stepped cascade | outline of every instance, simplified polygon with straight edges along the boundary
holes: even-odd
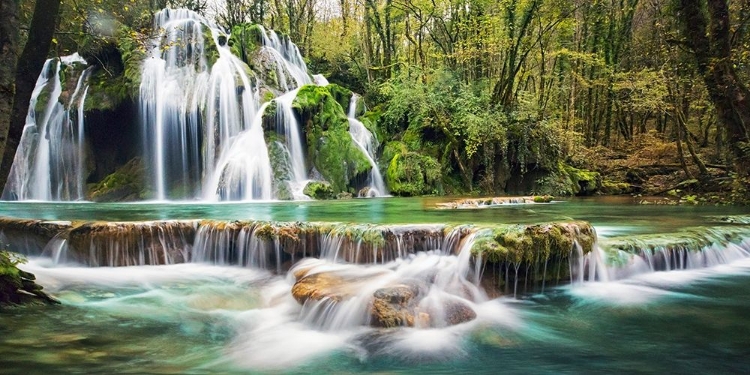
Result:
[[[328,142],[308,136],[295,103],[302,85],[329,85],[323,76],[311,76],[299,50],[287,37],[256,25],[228,33],[193,11],[182,9],[164,9],[154,15],[154,36],[149,39],[134,90],[134,119],[124,123],[140,123],[140,129],[119,130],[138,135],[141,143],[125,154],[138,156],[128,167],[144,175],[135,179],[139,187],[129,195],[141,199],[171,200],[238,201],[284,199],[311,199],[302,192],[310,179],[339,178],[326,171],[319,172],[308,142]],[[88,133],[90,114],[84,105],[88,90],[87,77],[101,68],[94,59],[87,59],[92,66],[82,73],[80,67],[87,62],[77,55],[48,61],[32,97],[24,138],[15,159],[12,175],[2,197],[9,200],[73,201],[89,199],[87,184],[100,181],[97,186],[106,189],[109,181],[123,181],[115,170],[111,178],[102,180],[113,168],[111,157],[104,158],[95,175],[91,168],[98,149],[89,147]],[[350,119],[351,142],[370,160],[369,196],[382,195],[386,191],[375,162],[372,134],[355,119]],[[264,127],[264,114],[273,108],[275,127]],[[338,190],[355,192],[362,187],[338,185]],[[340,179],[356,181],[353,175],[344,175]],[[342,160],[345,169],[357,164]],[[71,77],[78,78],[77,85],[72,87]],[[348,107],[340,109],[345,116]]]

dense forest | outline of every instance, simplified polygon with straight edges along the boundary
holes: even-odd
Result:
[[[99,61],[102,86],[121,78],[118,95],[126,98],[138,90],[131,87],[153,29],[153,14],[163,7],[188,8],[205,15],[229,33],[240,33],[247,24],[258,24],[287,36],[299,47],[311,72],[323,74],[330,82],[362,95],[367,108],[359,117],[380,140],[378,164],[393,195],[527,193],[561,195],[605,193],[673,194],[713,201],[748,201],[750,184],[750,107],[746,83],[750,75],[750,2],[738,0],[598,0],[591,1],[495,0],[250,0],[226,1],[177,0],[125,1],[101,0],[3,0],[0,4],[0,46],[0,96],[0,152],[3,156],[0,181],[6,178],[21,134],[31,92],[46,58],[79,52],[85,59]]]

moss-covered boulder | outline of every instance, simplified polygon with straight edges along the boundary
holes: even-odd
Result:
[[[98,183],[90,188],[88,194],[88,199],[97,202],[132,201],[146,199],[149,195],[145,167],[140,158],[134,158]]]
[[[35,282],[35,276],[18,268],[18,265],[23,263],[24,259],[9,252],[0,250],[0,308],[12,306],[35,304],[57,304],[59,302],[42,291],[43,287],[39,285]]]
[[[303,191],[304,194],[312,198],[318,200],[322,200],[333,199],[337,196],[330,183],[323,181],[310,181],[305,187]]]
[[[327,87],[307,85],[300,89],[293,103],[294,112],[299,118],[304,131],[307,148],[307,159],[326,180],[330,182],[336,192],[348,191],[349,187],[353,187],[356,180],[362,180],[370,171],[372,167],[366,155],[354,142],[348,132],[349,123],[342,107],[335,99]]]
[[[496,285],[505,286],[507,282],[517,282],[522,279],[532,284],[547,281],[566,281],[570,276],[570,254],[576,254],[574,245],[580,246],[581,254],[586,254],[592,251],[597,238],[594,228],[588,222],[575,221],[570,222],[530,225],[504,225],[480,230],[478,238],[471,249],[473,255],[494,266],[486,268],[492,270],[492,274],[484,274],[492,278]]]
[[[267,145],[269,158],[272,170],[272,190],[275,198],[281,200],[293,200],[293,195],[288,183],[292,179],[293,175],[290,157],[283,143],[279,139],[276,133],[266,131],[265,134]]]
[[[601,188],[601,178],[600,173],[576,168],[566,165],[561,168],[570,179],[573,192],[574,195],[591,195],[597,193]]]
[[[263,34],[262,36],[263,30],[259,25],[244,23],[233,26],[228,42],[228,45],[233,54],[238,57],[246,63],[250,65],[250,57],[262,46]]]
[[[507,186],[508,193],[532,194],[540,196],[546,195],[555,196],[584,196],[596,194],[600,192],[602,185],[601,177],[599,173],[570,166],[560,162],[551,170],[542,168],[530,170],[523,174],[518,174],[511,176]]]
[[[348,111],[353,94],[351,90],[336,84],[330,84],[326,86],[326,87],[336,101],[340,104],[346,114]]]
[[[434,158],[414,152],[401,150],[392,156],[389,162],[385,177],[385,181],[390,190],[391,194],[399,196],[414,196],[430,194],[438,194],[441,190],[441,179],[442,175],[440,165]]]

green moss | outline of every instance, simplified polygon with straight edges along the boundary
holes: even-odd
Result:
[[[337,102],[338,102],[347,114],[349,106],[353,94],[352,91],[344,87],[340,86],[336,84],[329,84],[326,88]]]
[[[150,195],[146,182],[146,175],[145,168],[140,158],[134,158],[119,169],[91,187],[88,193],[88,199],[95,201],[129,201],[145,199]]]
[[[413,152],[401,152],[394,155],[389,164],[386,173],[386,182],[392,194],[402,196],[413,196],[431,194],[438,194],[441,189],[440,183],[441,177],[441,169],[439,163],[433,158]]]
[[[293,109],[299,118],[304,129],[307,151],[307,157],[326,180],[330,182],[336,192],[346,191],[352,186],[355,179],[368,173],[372,167],[363,151],[354,143],[348,131],[349,123],[342,107],[334,98],[326,87],[307,85],[301,88],[293,103]]]
[[[482,256],[489,261],[494,263],[503,262],[519,263],[524,262],[528,263],[548,260],[553,257],[564,258],[568,257],[576,240],[586,254],[591,250],[596,239],[595,233],[590,224],[582,222],[543,224],[535,225],[513,225],[501,226],[487,229],[480,233],[480,237],[471,249],[473,254]]]
[[[130,97],[129,85],[125,76],[112,76],[109,72],[99,67],[88,79],[89,88],[84,106],[85,111],[99,110],[102,111],[115,109],[124,101]]]
[[[209,68],[213,66],[219,58],[220,54],[217,46],[213,38],[212,32],[210,28],[203,26],[204,50],[204,55],[206,59],[206,62]]]
[[[323,181],[310,181],[305,187],[303,191],[304,194],[312,198],[317,200],[321,200],[334,199],[336,195],[330,183]]]
[[[628,194],[633,192],[633,188],[631,184],[624,182],[617,182],[609,180],[602,180],[600,192],[607,195],[615,195]]]
[[[262,103],[264,103],[272,101],[275,97],[275,95],[270,91],[265,91],[262,96]]]
[[[538,203],[550,203],[554,198],[553,196],[549,195],[544,195],[542,196],[534,196],[533,198],[533,202]]]
[[[7,251],[0,250],[0,308],[5,307],[18,305],[59,303],[42,291],[43,287],[35,283],[35,276],[32,274],[19,269],[18,265],[25,263],[25,258]]]
[[[251,63],[251,55],[259,49],[262,45],[262,30],[260,26],[255,24],[245,24],[234,25],[231,31],[231,34],[227,43],[232,53],[250,66]]]
[[[590,195],[599,191],[601,187],[601,177],[599,173],[591,171],[579,169],[567,165],[563,165],[562,170],[569,176],[572,183],[573,183],[574,195]]]

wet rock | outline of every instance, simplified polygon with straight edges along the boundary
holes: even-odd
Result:
[[[332,186],[330,183],[323,181],[310,181],[305,187],[303,191],[304,194],[314,199],[318,200],[322,200],[333,199],[336,195]]]
[[[299,303],[303,305],[310,299],[317,301],[324,299],[329,299],[338,302],[348,297],[347,291],[341,287],[346,284],[343,279],[330,273],[318,273],[310,275],[302,276],[294,285],[292,289],[292,295]]]
[[[371,313],[372,318],[371,322],[372,326],[388,328],[402,326],[414,327],[417,314],[417,306],[421,295],[419,286],[415,284],[402,284],[380,289],[373,294],[373,299]]]
[[[58,301],[42,291],[43,287],[35,282],[35,276],[18,268],[18,264],[23,263],[24,260],[13,254],[6,251],[0,251],[0,308],[11,306],[29,305],[60,304]]]
[[[465,303],[458,300],[452,300],[445,303],[444,307],[445,319],[445,323],[448,325],[455,325],[470,321],[476,318],[476,312],[470,307]]]

